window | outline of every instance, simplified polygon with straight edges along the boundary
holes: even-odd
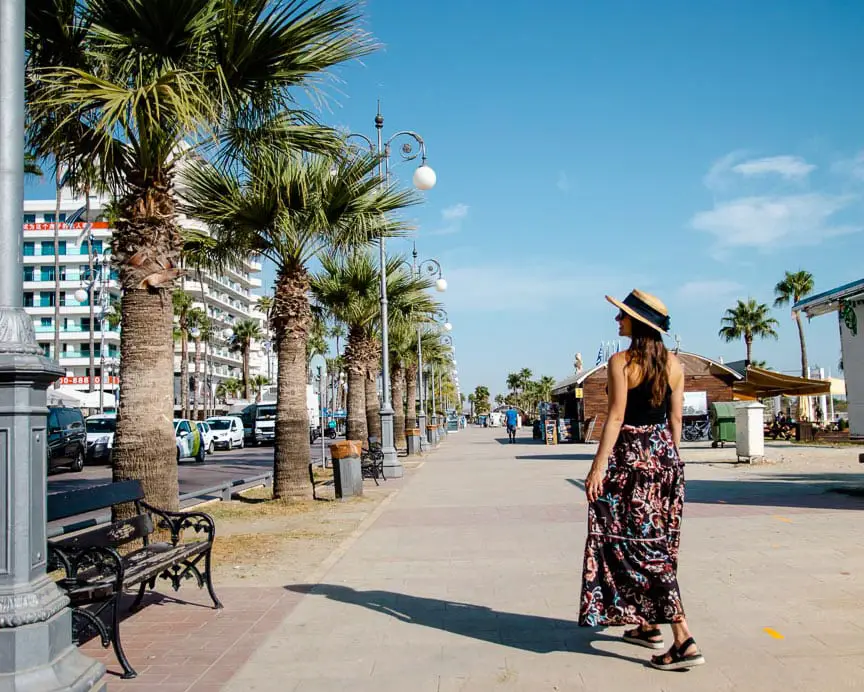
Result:
[[[44,292],[44,291],[40,293],[40,307],[54,307],[55,303],[55,294],[52,292]]]
[[[42,349],[45,356],[50,358],[51,356],[52,349],[50,343],[38,343],[39,347]]]
[[[95,253],[100,254],[103,252],[103,241],[101,240],[94,240],[93,243],[93,248]]]
[[[54,252],[54,246],[53,241],[41,241],[41,250],[40,254],[43,256],[53,256]]]
[[[23,216],[23,223],[26,224],[32,224],[36,222],[36,215],[34,214],[29,214],[25,213]]]
[[[34,292],[24,292],[23,297],[23,303],[24,307],[34,307]]]
[[[23,247],[23,256],[34,256],[35,252],[35,242],[24,242]]]
[[[54,268],[53,266],[40,266],[40,281],[53,281],[55,277]]]
[[[51,327],[53,323],[53,319],[50,317],[42,317],[40,321],[41,326],[44,327]]]
[[[54,213],[44,213],[44,222],[49,223],[54,223],[56,217]],[[59,219],[60,223],[64,223],[67,217],[65,213],[61,212],[59,215]]]
[[[25,265],[23,269],[23,281],[34,281],[34,267],[31,265]]]
[[[59,240],[58,243],[58,254],[61,255],[66,255],[66,241],[64,240]]]
[[[60,293],[60,306],[66,306],[66,301],[67,293],[64,291]],[[61,273],[61,278],[66,278],[62,276],[62,274]]]
[[[82,331],[89,332],[90,330],[90,318],[88,317],[86,318],[80,318],[80,328]]]

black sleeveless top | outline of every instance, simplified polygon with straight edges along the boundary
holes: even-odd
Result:
[[[645,380],[635,387],[628,389],[627,399],[624,420],[625,425],[639,426],[663,424],[667,422],[667,413],[671,397],[671,387],[667,387],[667,392],[662,404],[656,407],[651,404],[651,382]]]

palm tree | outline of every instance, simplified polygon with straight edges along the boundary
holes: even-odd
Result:
[[[380,319],[380,275],[376,259],[366,252],[356,252],[343,259],[323,257],[321,261],[322,269],[312,279],[312,291],[315,298],[335,319],[348,327],[348,339],[345,354],[349,393],[347,429],[349,439],[381,438],[379,407],[375,382],[379,369],[380,346],[377,336]],[[404,257],[395,256],[387,261],[387,284],[389,315],[394,330],[417,323],[413,320],[428,316],[439,307],[425,292],[433,284],[425,277],[417,277],[407,270]],[[361,395],[365,414],[365,432],[361,414]]]
[[[191,326],[189,322],[189,314],[193,309],[193,301],[190,295],[182,290],[176,290],[172,297],[174,317],[176,321],[176,325],[173,330],[174,340],[179,340],[181,347],[180,382],[180,398],[181,418],[189,418],[189,388],[188,365],[188,342]],[[172,345],[171,353],[173,358],[174,349]],[[173,376],[173,362],[171,370]]]
[[[473,392],[468,394],[467,400],[468,400],[470,407],[470,418],[474,419],[474,414],[475,396]]]
[[[332,159],[314,155],[301,156],[285,151],[256,150],[243,159],[241,167],[232,162],[225,165],[200,161],[190,165],[185,175],[184,208],[189,215],[204,220],[225,248],[230,245],[241,252],[254,252],[273,262],[276,269],[276,283],[271,320],[277,346],[279,378],[278,382],[276,440],[274,459],[274,499],[311,499],[312,489],[308,475],[309,452],[305,384],[307,380],[307,344],[311,319],[309,263],[322,253],[344,255],[375,240],[378,236],[400,234],[407,226],[389,214],[419,200],[413,193],[386,186],[375,173],[379,161],[371,156]]]
[[[774,289],[776,297],[773,307],[781,307],[791,304],[793,305],[812,293],[814,289],[814,282],[812,274],[803,270],[795,272],[786,271],[783,279],[777,283]],[[802,320],[799,312],[793,310],[792,317],[796,324],[798,330],[801,355],[801,365],[802,377],[809,378],[809,371],[806,344]]]
[[[504,403],[505,399],[505,397],[501,394],[499,393],[495,395],[494,400],[496,406],[500,406]]]
[[[233,334],[229,340],[229,349],[233,352],[240,352],[242,360],[242,380],[244,388],[244,398],[250,402],[252,398],[252,383],[250,379],[250,357],[253,341],[261,339],[263,335],[258,320],[252,319],[246,319],[238,322],[233,328]]]
[[[43,171],[36,156],[30,152],[25,152],[24,159],[24,172],[25,176],[36,177],[43,177]]]
[[[353,2],[338,4],[244,0],[31,0],[28,4],[28,35],[42,41],[41,27],[52,14],[66,17],[66,24],[87,19],[79,50],[67,60],[28,70],[30,142],[36,152],[55,151],[65,164],[92,163],[114,193],[120,212],[111,244],[123,291],[122,307],[124,331],[120,375],[124,384],[113,450],[114,479],[140,478],[149,502],[172,510],[179,505],[174,436],[171,424],[172,393],[171,294],[180,267],[181,237],[176,220],[175,174],[183,152],[204,143],[218,148],[217,157],[224,166],[236,151],[252,141],[273,149],[275,140],[294,149],[335,150],[340,144],[332,132],[317,125],[309,114],[297,109],[293,91],[312,88],[322,71],[372,51],[375,47],[358,26],[359,12]],[[67,136],[72,124],[80,129],[79,137]]]
[[[550,401],[555,383],[555,379],[550,376],[543,376],[537,381],[538,389],[538,393],[541,401],[547,402]]]
[[[242,383],[235,378],[229,378],[220,382],[216,389],[216,396],[221,398],[224,400],[230,397],[235,397],[239,395],[243,387]]]
[[[259,374],[252,377],[252,384],[255,394],[255,398],[256,402],[260,402],[262,397],[264,387],[270,384],[270,379],[263,375]]]
[[[767,305],[757,303],[755,299],[750,298],[747,302],[738,299],[736,307],[728,309],[721,321],[722,326],[718,333],[727,343],[743,337],[746,348],[746,360],[749,364],[752,359],[752,345],[755,337],[764,338],[778,338],[775,327],[778,323],[776,319],[769,316],[769,309]]]

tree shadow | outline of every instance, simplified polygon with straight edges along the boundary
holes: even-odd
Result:
[[[533,438],[523,437],[519,437],[517,434],[514,444],[521,445],[533,445],[542,444],[542,440],[534,440]],[[508,446],[511,444],[508,437],[502,438],[495,438],[495,440],[498,444]]]
[[[341,584],[287,584],[286,589],[293,592],[315,596],[323,596],[334,601],[363,607],[406,623],[432,628],[470,638],[535,653],[572,652],[611,657],[648,665],[646,660],[593,647],[594,642],[622,642],[620,637],[600,632],[595,628],[580,627],[576,622],[555,618],[498,611],[488,607],[453,601],[436,599],[378,590],[360,591]]]
[[[585,453],[566,453],[562,454],[539,455],[521,456],[517,456],[515,459],[525,461],[590,461],[595,458],[595,454]]]

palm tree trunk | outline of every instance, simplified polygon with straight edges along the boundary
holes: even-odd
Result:
[[[753,338],[745,336],[746,356],[747,365],[752,361],[752,348]]]
[[[356,327],[349,328],[348,340],[344,355],[347,374],[347,404],[346,439],[360,441],[365,444],[368,437],[365,404],[365,387],[366,383],[363,347],[364,347],[364,337],[362,328]]]
[[[365,403],[368,437],[377,439],[378,444],[382,444],[382,435],[380,413],[380,406],[376,383],[379,370],[379,350],[377,345],[373,340],[369,339],[366,344],[366,357]]]
[[[417,389],[417,364],[408,364],[405,369],[405,384],[406,414],[405,425],[406,429],[413,429],[417,427],[417,413],[416,409]]]
[[[394,358],[393,365],[391,369],[391,381],[392,405],[394,409],[394,446],[398,449],[407,448],[407,443],[405,435],[405,423],[404,380],[405,372],[401,363],[398,358]]]
[[[182,418],[189,418],[189,397],[188,374],[188,333],[185,319],[181,318],[180,326],[181,350],[180,385]],[[173,363],[172,365],[172,373],[173,371]]]
[[[274,299],[276,322],[278,356],[276,430],[274,457],[273,499],[294,501],[312,499],[312,488],[309,478],[310,451],[309,444],[309,424],[306,406],[306,348],[311,311],[308,300],[309,280],[305,269],[299,268],[290,271],[283,269],[278,275]]]
[[[195,387],[194,394],[195,398],[194,407],[194,416],[195,420],[203,420],[203,418],[200,414],[201,394],[201,380],[200,376],[201,356],[201,343],[200,339],[195,339]]]
[[[251,401],[252,391],[250,379],[250,365],[249,361],[250,349],[251,344],[248,341],[244,343],[242,351],[244,396],[246,401]]]
[[[174,415],[173,394],[174,351],[172,333],[173,310],[170,291],[132,288],[127,275],[121,305],[124,337],[121,341],[120,380],[122,382],[112,460],[114,481],[141,480],[147,502],[159,508],[177,510],[179,495],[175,436],[171,421]],[[131,514],[127,505],[115,509],[116,518],[128,518]],[[121,276],[129,271],[126,264],[121,264]]]
[[[803,326],[799,312],[794,312],[793,314],[798,329],[800,345],[802,376],[804,378],[809,378],[809,369],[808,358]]]

